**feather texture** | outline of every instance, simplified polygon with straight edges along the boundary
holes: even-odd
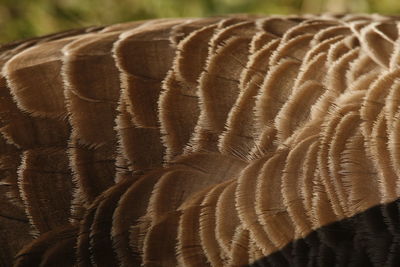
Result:
[[[244,15],[197,19],[162,19],[127,23],[65,32],[0,46],[0,266],[245,266],[398,266],[400,245],[398,203],[400,198],[399,81],[399,21],[397,17],[341,15],[256,17]]]

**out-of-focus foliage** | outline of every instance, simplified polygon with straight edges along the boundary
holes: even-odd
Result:
[[[299,13],[344,12],[396,14],[400,11],[400,0],[394,0],[274,0],[0,0],[0,42],[4,42],[57,31],[91,25],[108,24],[126,21],[162,17],[188,17],[207,16],[220,14],[233,13],[280,14]]]

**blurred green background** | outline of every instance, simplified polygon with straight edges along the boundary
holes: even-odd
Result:
[[[45,34],[57,31],[91,25],[108,24],[126,21],[162,17],[193,17],[232,13],[280,14],[299,13],[346,12],[395,14],[400,12],[400,0],[277,0],[0,0],[0,42],[2,43],[18,39]]]

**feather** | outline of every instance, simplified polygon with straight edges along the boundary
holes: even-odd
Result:
[[[322,14],[295,16],[260,16],[238,15],[204,18],[159,19],[124,23],[63,32],[0,46],[0,266],[281,266],[399,266],[399,207],[400,143],[398,62],[400,54],[398,20],[395,16]]]

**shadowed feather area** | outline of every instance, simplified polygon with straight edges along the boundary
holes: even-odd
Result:
[[[373,15],[252,16],[242,15],[207,18],[149,20],[69,31],[0,46],[0,266],[30,267],[65,266],[195,266],[400,266],[399,200],[400,196],[400,20],[396,17]]]

